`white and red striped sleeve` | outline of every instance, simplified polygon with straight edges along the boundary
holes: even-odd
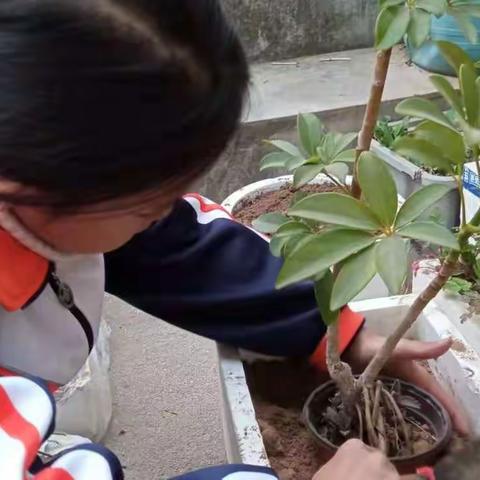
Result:
[[[2,480],[123,480],[123,474],[118,459],[106,449],[91,444],[77,447],[66,452],[49,464],[37,469],[36,473],[31,473],[31,468],[37,457],[38,449],[43,442],[52,432],[54,427],[55,407],[54,399],[45,385],[40,382],[20,377],[2,377],[0,381],[0,471]]]

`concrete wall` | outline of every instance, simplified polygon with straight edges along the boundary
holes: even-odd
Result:
[[[251,60],[255,62],[270,61],[371,46],[373,42],[373,32],[377,9],[377,0],[222,0],[227,14],[237,29]]]

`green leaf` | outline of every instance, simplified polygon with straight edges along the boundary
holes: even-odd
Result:
[[[334,281],[334,277],[331,271],[327,270],[321,279],[316,281],[314,287],[316,300],[323,322],[328,326],[336,322],[338,319],[340,313],[339,309],[330,309],[330,302]]]
[[[358,230],[344,230],[336,229],[314,237],[289,255],[286,259],[277,280],[277,288],[282,288],[295,283],[309,279],[313,277],[321,272],[342,261],[346,258],[366,248],[375,242],[375,237],[365,232]]]
[[[285,259],[311,241],[316,236],[310,233],[310,234],[299,235],[288,238],[282,249],[282,255],[284,259]],[[322,274],[317,274],[314,278],[320,278]]]
[[[465,143],[469,146],[480,145],[480,129],[470,126],[468,122],[459,116],[458,120],[464,135]]]
[[[310,231],[307,225],[301,222],[297,221],[290,221],[285,223],[278,228],[275,234],[274,238],[282,238],[289,237],[294,235],[303,234],[308,234]]]
[[[443,156],[442,152],[434,145],[424,140],[415,138],[409,136],[397,139],[392,147],[392,149],[400,155],[426,166],[439,169],[445,172],[453,173],[451,164],[447,158]]]
[[[324,163],[328,164],[332,162],[336,157],[340,155],[345,148],[356,138],[357,134],[355,133],[342,134],[340,133],[329,132],[325,135],[322,143],[317,150],[318,155]]]
[[[382,9],[377,19],[375,35],[376,36],[375,43],[376,48],[380,50],[388,50],[396,44],[400,42],[407,31],[410,21],[410,10],[404,5],[396,5],[388,7]]]
[[[288,171],[293,171],[302,166],[306,163],[307,159],[306,161],[303,157],[292,157],[286,162],[286,167]]]
[[[332,163],[340,162],[347,163],[352,163],[355,161],[356,155],[356,150],[354,149],[348,149],[350,150],[345,150],[335,157],[332,161]]]
[[[430,13],[420,9],[414,9],[411,13],[411,21],[408,28],[408,36],[410,40],[414,47],[420,47],[424,43],[428,36],[430,32],[431,22],[431,17]]]
[[[332,132],[327,132],[324,137],[321,144],[317,150],[317,154],[323,163],[330,163],[335,146],[335,134]]]
[[[366,287],[376,274],[375,253],[375,244],[347,259],[343,264],[335,281],[331,298],[330,308],[334,310],[342,307],[347,304],[353,299]]]
[[[416,7],[427,11],[428,12],[437,16],[443,15],[446,11],[447,5],[446,0],[416,0]]]
[[[269,245],[270,251],[273,256],[276,257],[280,258],[282,255],[282,250],[285,244],[288,240],[288,238],[272,238]]]
[[[406,241],[398,236],[392,236],[384,239],[376,244],[375,255],[376,268],[388,288],[391,295],[396,295],[400,293],[408,273],[408,250]]]
[[[430,79],[436,88],[439,92],[453,109],[456,113],[463,117],[464,113],[463,111],[462,100],[459,94],[445,77],[438,75],[431,75]]]
[[[413,97],[404,100],[398,104],[395,110],[398,114],[410,116],[432,121],[451,129],[455,130],[455,127],[451,124],[449,120],[435,103],[427,99],[417,97]]]
[[[476,82],[477,75],[476,74],[475,69],[468,65],[465,64],[460,67],[459,74],[459,79],[467,120],[471,126],[476,127],[477,123],[479,108],[479,93],[477,89]]]
[[[463,2],[456,2],[450,9],[451,12],[458,12],[465,15],[474,17],[479,19],[480,15],[480,5],[474,3],[470,0],[471,1],[467,0]]]
[[[349,171],[349,167],[344,163],[338,163],[338,162],[333,164],[325,166],[325,171],[330,175],[335,177],[336,178],[343,184],[345,183],[347,175],[348,175]]]
[[[474,66],[473,62],[469,55],[460,47],[456,44],[446,41],[437,41],[436,44],[445,59],[455,70],[458,76],[460,67],[463,64]]]
[[[305,198],[310,195],[312,194],[310,193],[300,190],[295,192],[290,203],[290,206],[292,206],[299,202],[301,200]]]
[[[411,238],[431,243],[448,248],[456,250],[459,250],[459,245],[457,239],[453,233],[443,226],[433,222],[416,222],[408,225],[397,230],[398,234],[404,237]]]
[[[471,281],[455,277],[451,277],[444,286],[444,290],[452,294],[464,294],[469,292],[473,290],[473,285]]]
[[[301,166],[295,170],[294,177],[294,187],[299,188],[307,184],[316,177],[324,170],[325,166],[324,164],[319,164],[315,165],[307,165]]]
[[[289,215],[297,217],[316,221],[328,224],[337,225],[357,229],[376,231],[382,226],[375,216],[362,202],[347,195],[336,193],[318,193],[305,198],[293,206],[289,211]]]
[[[272,239],[270,243],[270,249],[273,255],[277,257],[281,257],[285,250],[288,243],[293,242],[296,244],[311,232],[306,225],[300,222],[295,221],[291,221],[280,226]]]
[[[287,216],[280,213],[268,213],[261,216],[252,222],[253,228],[258,231],[267,234],[272,234],[276,232],[280,226],[289,221],[289,219]]]
[[[436,149],[439,149],[443,157],[447,158],[451,163],[458,165],[463,165],[466,160],[466,154],[463,136],[459,133],[430,121],[425,121],[415,128],[412,136],[416,139],[424,140],[435,146]]]
[[[299,157],[303,158],[303,156],[298,147],[291,143],[286,141],[280,140],[269,140],[265,142],[275,147],[280,150],[289,154],[293,157]]]
[[[447,194],[451,189],[451,187],[438,184],[432,184],[421,189],[412,194],[404,203],[398,212],[395,224],[396,229],[400,228],[416,220],[427,210]]]
[[[283,152],[274,152],[266,155],[261,161],[260,167],[260,171],[262,171],[271,168],[285,168],[287,161],[292,158],[290,154]]]
[[[363,152],[359,159],[358,168],[358,178],[363,196],[370,209],[380,221],[383,226],[391,226],[394,222],[398,206],[398,195],[395,183],[389,170],[384,161],[379,158],[371,152]]]
[[[303,147],[310,156],[316,156],[316,151],[321,142],[323,135],[321,122],[317,116],[310,113],[298,114],[298,133]]]
[[[381,0],[379,1],[380,7],[381,9],[396,5],[405,4],[405,0]]]
[[[475,25],[470,19],[468,15],[460,13],[455,13],[453,15],[466,40],[473,44],[477,44],[478,37],[477,30]]]
[[[356,133],[348,133],[346,134],[338,133],[334,135],[333,149],[331,154],[331,158],[334,159],[338,156],[357,138],[358,134]]]

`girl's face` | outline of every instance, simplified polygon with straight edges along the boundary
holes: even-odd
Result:
[[[105,202],[72,214],[59,214],[45,208],[26,206],[11,207],[13,212],[29,231],[60,252],[81,254],[104,253],[117,249],[126,243],[135,235],[146,229],[153,223],[167,216],[170,212],[175,202],[184,192],[176,190],[166,194],[159,194],[155,196],[151,194],[138,195],[122,200]]]

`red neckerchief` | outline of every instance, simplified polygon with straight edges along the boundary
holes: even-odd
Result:
[[[25,247],[12,237],[9,233],[0,228],[0,306],[9,311],[16,311],[24,307],[37,293],[43,286],[49,270],[49,261]]]

